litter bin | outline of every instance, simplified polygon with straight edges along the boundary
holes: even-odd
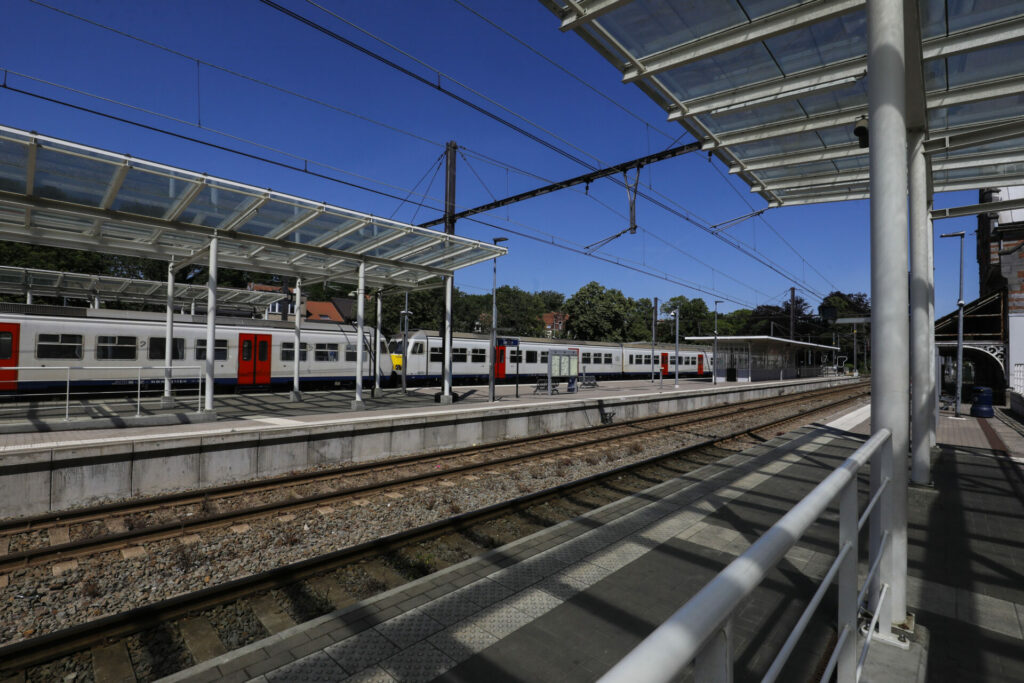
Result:
[[[977,417],[990,418],[994,416],[992,388],[988,387],[977,386],[973,388],[972,397],[972,406],[970,412],[971,416]]]
[[[726,373],[726,382],[737,382],[737,369],[733,367],[730,368],[727,368]]]

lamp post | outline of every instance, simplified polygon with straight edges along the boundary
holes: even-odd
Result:
[[[674,388],[678,389],[679,387],[679,339],[679,316],[680,310],[678,306],[672,313],[675,320],[675,353],[674,364],[675,368],[674,383]]]
[[[963,299],[963,250],[965,231],[941,234],[940,238],[959,237],[960,241],[960,262],[958,308],[957,366],[956,373],[955,406],[955,417],[961,417],[961,409],[963,346],[963,320],[965,303]]]
[[[496,294],[496,273],[497,255],[493,260],[492,304],[492,316],[491,327],[489,381],[489,398],[490,402],[495,402],[495,370],[497,350],[496,337],[496,321],[497,317]],[[492,241],[496,245],[508,240],[504,237],[495,237]]]
[[[718,311],[717,309],[719,304],[724,302],[721,300],[714,300],[714,307],[715,312],[714,323],[714,344],[712,364],[712,368],[713,384],[717,384],[717,369],[719,360],[718,357],[718,329],[717,325]]]

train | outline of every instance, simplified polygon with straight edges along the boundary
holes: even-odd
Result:
[[[711,378],[714,357],[704,347],[682,346],[677,358],[674,346],[655,344],[653,358],[651,345],[642,343],[612,343],[523,337],[513,340],[499,339],[496,349],[495,377],[498,383],[546,376],[549,351],[553,349],[568,350],[577,353],[579,373],[599,379],[623,379],[651,377],[652,370],[668,377],[675,377],[677,363],[680,377]],[[442,337],[435,331],[417,330],[409,332],[406,374],[407,381],[415,383],[438,383],[442,377],[443,354]],[[489,380],[489,355],[490,339],[487,335],[453,334],[452,351],[452,379],[465,383]],[[403,351],[403,337],[393,337],[390,343],[391,365],[397,374],[402,373]]]
[[[116,389],[127,385],[163,383],[166,346],[165,317],[163,313],[0,303],[0,394],[65,390],[70,382],[71,390]],[[294,322],[218,317],[214,347],[215,381],[217,389],[290,386],[293,380],[295,351]],[[300,383],[309,388],[355,385],[357,332],[351,325],[321,321],[303,321],[299,354]],[[196,384],[207,357],[205,317],[177,313],[174,319],[172,357],[173,385]],[[363,383],[374,381],[375,359],[372,328],[364,330]],[[379,351],[381,379],[388,382],[394,375],[386,342],[382,339]]]

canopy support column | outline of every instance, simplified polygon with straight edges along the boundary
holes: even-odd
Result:
[[[449,404],[453,403],[452,386],[452,310],[453,277],[449,274],[445,279],[445,309],[443,369],[443,387],[440,399],[440,404]]]
[[[26,304],[28,305],[32,305],[33,303],[33,295],[31,291],[32,290],[27,290],[26,293]]]
[[[880,558],[880,567],[873,580],[871,609],[879,611],[880,634],[890,634],[892,625],[904,622],[906,615],[906,502],[909,411],[909,345],[907,275],[907,151],[904,25],[903,0],[867,0],[870,146],[870,202],[872,335],[872,433],[886,427],[892,434],[891,461],[885,462],[891,450],[885,449],[871,460],[871,491],[881,488],[886,472],[890,472],[891,508],[871,517],[869,564]],[[880,604],[874,604],[886,582],[890,587],[888,598]],[[888,532],[890,550],[881,543]]]
[[[923,130],[913,130],[909,136],[909,169],[911,280],[911,376],[912,396],[911,437],[911,479],[914,484],[927,485],[931,480],[930,460],[931,452],[933,400],[935,385],[932,357],[934,322],[930,316],[930,303],[934,286],[928,248],[932,243],[930,214],[931,202],[929,198],[924,143],[925,135]]]
[[[293,385],[290,397],[291,402],[302,402],[302,395],[300,389],[301,334],[302,320],[304,316],[302,308],[301,278],[297,278],[294,289],[295,311],[294,347]]]
[[[210,239],[209,250],[208,285],[206,341],[205,376],[205,411],[214,411],[214,390],[216,347],[216,318],[217,296],[217,263],[218,239],[216,235]]]
[[[382,296],[381,290],[377,289],[375,297],[376,310],[375,308],[376,318],[374,352],[373,356],[375,360],[374,364],[375,376],[374,382],[373,397],[380,397],[382,393],[380,380],[381,370],[381,337]]]
[[[358,269],[357,304],[357,325],[355,345],[356,349],[355,388],[355,397],[351,405],[353,410],[365,410],[365,404],[362,396],[363,384],[364,338],[364,307],[365,285],[365,263],[360,261]]]
[[[164,356],[165,363],[164,372],[164,387],[161,402],[161,408],[169,408],[173,406],[173,399],[171,393],[172,376],[173,344],[174,323],[173,318],[174,314],[173,303],[175,276],[174,260],[168,262],[167,281],[166,306],[165,335]]]

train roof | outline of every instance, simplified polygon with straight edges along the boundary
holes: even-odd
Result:
[[[576,346],[582,345],[615,348],[635,348],[640,350],[652,348],[649,342],[633,342],[621,343],[617,342],[595,341],[511,335],[501,333],[498,338],[515,338],[522,342]],[[452,334],[454,339],[472,339],[489,341],[490,335],[471,333],[457,332]],[[424,334],[431,336],[440,337],[440,332],[435,330],[418,329],[409,331],[410,338],[415,334]],[[680,343],[680,350],[704,349],[706,345],[684,344]],[[674,344],[658,343],[655,348],[663,350],[674,350]],[[392,340],[401,340],[402,334],[396,334],[391,337]]]

